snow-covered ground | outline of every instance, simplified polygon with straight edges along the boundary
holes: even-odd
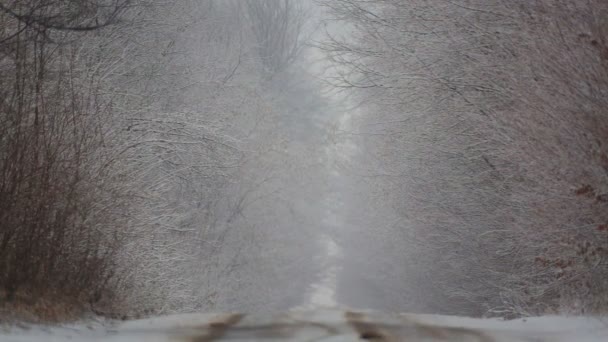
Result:
[[[27,326],[5,328],[0,335],[0,341],[32,342],[47,341],[187,341],[353,341],[362,340],[395,341],[608,341],[608,320],[588,317],[542,317],[505,321],[494,319],[476,319],[460,317],[431,315],[362,313],[337,310],[309,310],[305,311],[293,311],[278,315],[196,314],[177,315],[118,323],[114,322],[64,325],[59,327]]]

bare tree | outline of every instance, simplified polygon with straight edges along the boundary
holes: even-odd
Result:
[[[59,46],[48,41],[48,35],[44,31],[55,25],[48,22],[46,27],[32,19],[43,11],[50,13],[59,9],[52,4],[13,2],[0,16],[0,26],[4,35],[0,44],[1,56],[0,80],[2,97],[0,115],[0,167],[2,174],[0,185],[0,237],[2,268],[1,286],[3,294],[10,303],[22,304],[23,296],[36,296],[65,307],[66,311],[74,313],[103,298],[110,302],[119,297],[117,290],[122,279],[115,267],[127,229],[123,229],[128,210],[126,206],[121,209],[107,205],[107,198],[112,196],[115,203],[123,203],[128,192],[119,190],[113,180],[115,163],[111,152],[103,146],[113,113],[109,108],[107,100],[100,95],[103,90],[102,78],[95,71],[96,64],[90,69],[82,67],[83,61],[78,52],[81,46],[77,41]],[[26,11],[33,17],[26,18],[12,10]],[[80,300],[67,300],[75,296]],[[57,320],[62,317],[46,317]]]
[[[130,6],[133,1],[129,0],[106,0],[72,1],[68,0],[58,1],[23,1],[8,0],[0,2],[0,11],[24,24],[24,27],[30,28],[43,33],[49,30],[66,31],[94,31],[108,26],[117,22],[121,14]]]
[[[252,0],[247,0],[245,4],[252,31],[256,40],[256,49],[266,69],[271,73],[275,73],[281,71],[291,64],[297,57],[302,47],[301,35],[306,18],[305,8],[300,1],[286,0],[275,1],[269,0],[264,0],[260,1]]]

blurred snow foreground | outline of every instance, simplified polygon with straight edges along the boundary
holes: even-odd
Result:
[[[46,328],[38,326],[12,328],[0,332],[0,341],[25,341],[29,342],[46,341],[169,341],[180,342],[233,341],[359,341],[363,340],[378,341],[555,341],[608,341],[608,320],[586,317],[539,317],[507,321],[495,319],[478,319],[450,316],[407,314],[386,314],[333,310],[289,311],[281,315],[207,314],[195,314],[177,315],[109,324],[96,323]]]

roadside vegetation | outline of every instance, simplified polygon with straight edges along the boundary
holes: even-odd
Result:
[[[277,121],[271,98],[264,93],[272,77],[283,72],[298,55],[300,30],[304,24],[303,8],[291,1],[274,1],[272,7],[263,1],[34,0],[1,0],[0,5],[0,310],[2,318],[57,320],[73,319],[89,312],[121,319],[157,313],[212,309],[218,299],[217,289],[210,285],[209,264],[224,262],[216,260],[226,234],[248,205],[255,202],[257,178],[247,176],[250,161],[262,157],[280,137],[271,130]]]
[[[356,130],[327,139],[317,116],[328,106],[307,70],[295,68],[308,33],[308,3],[298,0],[0,0],[0,319],[63,321],[89,313],[116,318],[131,318],[164,313],[271,307],[266,299],[292,301],[304,291],[290,277],[289,269],[312,274],[292,252],[293,259],[272,263],[294,245],[303,250],[308,241],[302,228],[317,220],[297,220],[292,198],[301,187],[300,202],[311,201],[323,180],[311,169],[326,166],[321,151],[345,136],[353,143],[353,156],[344,157],[364,184],[351,202],[352,222],[359,218],[372,234],[390,232],[386,240],[399,246],[404,259],[385,263],[404,278],[394,296],[407,297],[409,305],[403,311],[482,316],[516,317],[558,313],[605,314],[608,305],[608,2],[600,0],[316,0],[332,17],[325,41],[316,43],[332,63],[314,64],[314,68],[326,67],[332,89],[348,95],[346,104],[358,108],[348,126]],[[272,287],[284,283],[283,292]],[[260,296],[243,296],[245,290]]]
[[[607,2],[601,1],[564,1],[558,0],[522,1],[381,0],[377,1],[340,0],[322,2],[354,35],[331,34],[322,48],[338,65],[332,83],[347,92],[363,110],[356,135],[365,151],[362,155],[370,188],[377,190],[375,207],[391,208],[398,223],[386,221],[404,234],[403,249],[406,257],[403,288],[412,294],[410,311],[511,317],[556,313],[605,314],[608,304],[608,40]]]

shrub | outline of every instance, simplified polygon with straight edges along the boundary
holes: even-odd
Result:
[[[112,183],[114,160],[104,146],[111,107],[101,94],[98,75],[82,67],[78,47],[70,33],[56,33],[4,13],[0,17],[0,294],[8,303],[30,298],[24,302],[35,306],[38,300],[64,305],[68,302],[74,310],[80,310],[103,299],[107,302],[116,295],[115,290],[120,278],[116,273],[115,258],[121,246],[125,228],[120,225],[122,213],[107,205],[108,197],[119,202],[121,194],[116,192],[116,183]]]

